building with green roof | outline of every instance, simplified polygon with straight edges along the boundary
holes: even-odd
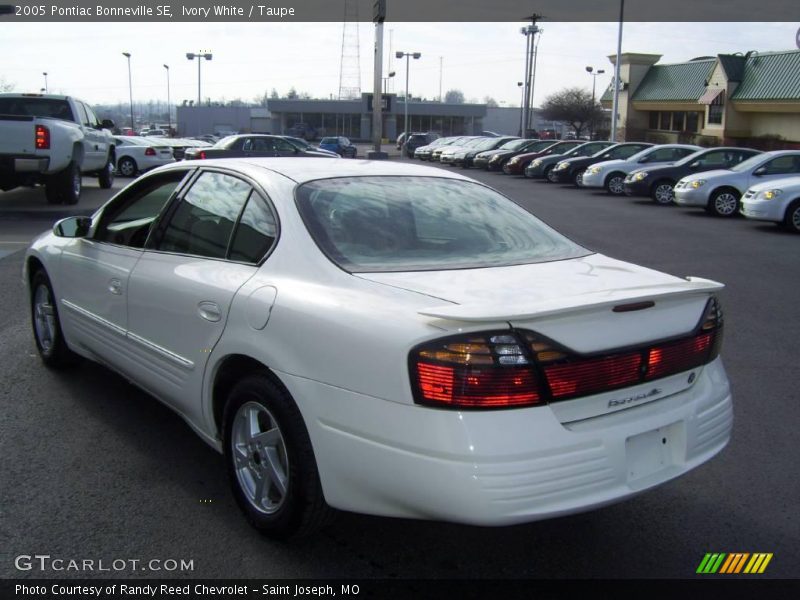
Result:
[[[620,66],[619,118],[621,139],[714,144],[725,143],[796,146],[800,143],[800,49],[777,52],[757,52],[697,58],[683,63],[657,64],[661,55],[628,53],[621,55]],[[606,108],[612,108],[613,82],[600,99]],[[608,58],[615,64],[616,54]]]

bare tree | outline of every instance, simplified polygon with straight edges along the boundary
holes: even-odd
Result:
[[[0,92],[10,92],[14,90],[15,85],[11,82],[7,82],[4,78],[0,78]]]
[[[452,89],[447,91],[445,95],[445,103],[454,104],[463,104],[465,100],[464,93],[460,90],[456,89]]]
[[[546,120],[567,122],[572,126],[577,136],[581,135],[583,129],[593,122],[600,121],[603,115],[602,107],[596,101],[593,105],[591,92],[578,87],[573,88],[566,88],[547,97],[541,108],[541,114]]]

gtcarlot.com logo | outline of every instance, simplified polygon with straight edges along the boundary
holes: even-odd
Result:
[[[773,553],[706,553],[696,571],[697,574],[763,574],[773,557]]]
[[[119,558],[111,560],[100,559],[72,558],[61,558],[48,555],[38,554],[36,555],[20,555],[15,558],[14,564],[16,569],[20,571],[53,571],[92,572],[137,571],[194,571],[194,559],[187,560],[183,559],[125,559]]]

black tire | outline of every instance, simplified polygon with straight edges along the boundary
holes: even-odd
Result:
[[[674,182],[667,180],[662,180],[653,184],[651,188],[651,197],[655,203],[664,206],[673,204],[674,198]]]
[[[60,184],[57,176],[51,176],[47,178],[45,185],[45,194],[47,203],[53,205],[62,203],[62,200]]]
[[[335,513],[325,502],[309,435],[302,417],[290,395],[264,372],[256,372],[238,381],[229,393],[224,412],[223,435],[224,451],[232,492],[237,503],[252,526],[270,538],[283,539],[307,536],[327,524]],[[253,414],[260,434],[277,431],[262,447],[256,436],[244,434],[237,423]],[[259,500],[259,482],[258,473],[262,481],[269,482],[269,488]],[[276,478],[284,482],[284,490],[274,483]],[[269,446],[270,440],[276,444],[274,448]]]
[[[604,185],[607,192],[612,195],[618,195],[616,196],[624,195],[624,182],[625,176],[623,173],[615,172],[607,176]]]
[[[103,169],[98,174],[98,180],[100,188],[105,189],[110,189],[114,183],[115,174],[114,157],[110,153],[107,162]]]
[[[740,194],[736,190],[729,188],[723,188],[714,192],[708,201],[707,212],[715,216],[728,218],[736,216],[739,210],[740,204]]]
[[[82,188],[82,179],[79,165],[73,160],[64,171],[57,176],[60,178],[61,194],[63,202],[68,205],[75,205],[79,201]]]
[[[51,368],[59,369],[74,365],[79,357],[67,347],[62,331],[55,298],[50,281],[44,270],[40,269],[34,273],[31,280],[30,293],[31,324],[35,343],[40,356],[45,365]]]
[[[573,184],[577,187],[582,187],[583,175],[584,171],[583,169],[579,169],[575,174],[572,179],[573,179]]]
[[[788,206],[784,218],[782,225],[787,229],[796,233],[800,233],[800,199],[796,199]]]
[[[558,183],[558,178],[554,171],[554,166],[551,165],[546,168],[543,174],[546,182],[553,183]]]
[[[138,172],[138,166],[134,159],[126,156],[120,159],[117,164],[117,171],[121,176],[130,178],[135,177]]]

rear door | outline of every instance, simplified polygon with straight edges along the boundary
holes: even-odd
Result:
[[[200,173],[179,201],[171,207],[130,276],[128,314],[131,349],[137,371],[136,380],[182,412],[190,412],[201,396],[203,372],[210,353],[222,334],[234,295],[257,271],[256,260],[251,260],[253,243],[245,242],[246,252],[237,251],[242,224],[251,221],[246,215],[256,210],[265,211],[271,221],[275,223],[264,199],[250,182],[224,171],[208,169]]]

